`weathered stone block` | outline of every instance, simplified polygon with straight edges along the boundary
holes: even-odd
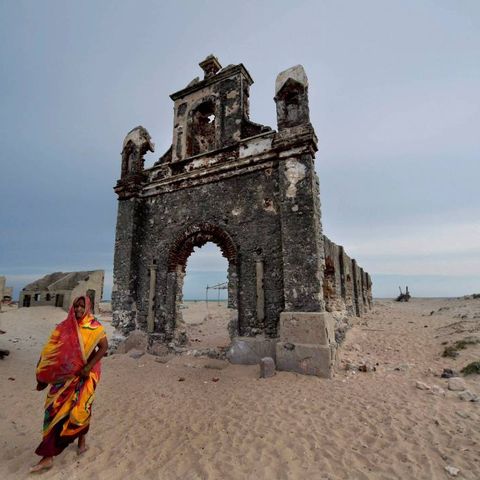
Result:
[[[275,358],[276,353],[275,346],[278,340],[260,337],[237,337],[232,340],[231,346],[227,352],[226,356],[229,361],[234,364],[243,364],[252,365],[259,364],[262,358],[267,357]]]
[[[278,370],[289,371],[307,375],[312,375],[325,378],[331,378],[333,374],[334,356],[334,349],[329,346],[306,344],[298,344],[279,342],[276,346],[276,361]]]
[[[265,357],[261,359],[260,364],[260,378],[269,378],[274,376],[276,372],[275,369],[275,363],[272,357]]]
[[[138,330],[133,330],[129,335],[123,342],[124,347],[124,352],[126,353],[133,349],[144,351],[146,351],[148,342],[148,337],[146,333],[142,331]]]
[[[280,342],[307,344],[328,345],[335,342],[335,336],[334,329],[335,321],[332,315],[326,312],[282,312],[280,315]]]

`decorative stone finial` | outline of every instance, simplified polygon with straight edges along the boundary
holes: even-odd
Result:
[[[279,130],[294,127],[301,125],[307,125],[310,123],[308,101],[308,80],[305,71],[301,65],[297,65],[286,70],[280,73],[277,77],[275,85],[275,99],[277,111],[277,122]]]
[[[128,175],[137,174],[143,172],[143,165],[144,161],[143,157],[147,151],[154,152],[154,145],[148,132],[143,126],[138,126],[131,130],[124,139],[122,153],[122,178]]]
[[[206,57],[203,61],[199,63],[199,66],[203,69],[204,73],[204,79],[210,78],[211,77],[215,75],[222,67],[218,60],[214,55],[210,54],[210,55]]]
[[[276,96],[279,92],[287,82],[289,80],[297,83],[301,85],[306,89],[308,88],[308,79],[306,75],[305,71],[302,65],[296,65],[278,74],[275,85],[275,94]]]

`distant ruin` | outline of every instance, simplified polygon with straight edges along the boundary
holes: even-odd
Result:
[[[121,177],[115,188],[118,204],[112,299],[113,324],[125,334],[135,330],[147,331],[152,351],[157,344],[173,344],[189,341],[179,334],[183,280],[187,260],[194,248],[211,241],[217,244],[228,261],[228,305],[232,312],[231,331],[233,335],[230,360],[240,363],[253,363],[242,354],[242,345],[261,356],[273,356],[279,369],[329,377],[335,359],[334,318],[329,312],[343,311],[360,316],[372,303],[371,277],[322,233],[318,179],[314,167],[317,138],[309,118],[308,81],[302,66],[296,66],[279,74],[274,85],[278,132],[249,120],[249,89],[254,80],[242,64],[222,67],[215,57],[209,56],[200,65],[204,72],[203,80],[195,79],[186,87],[170,96],[174,103],[173,144],[151,168],[145,169],[143,155],[155,148],[146,129],[138,126],[129,133],[123,143]]]
[[[0,276],[0,309],[1,307],[1,303],[10,303],[13,299],[13,287],[9,286],[7,286],[6,281],[6,277],[4,276]]]
[[[51,306],[60,307],[67,311],[76,297],[85,294],[90,297],[93,312],[98,312],[98,307],[103,295],[104,275],[104,270],[95,270],[93,271],[67,272],[57,272],[47,275],[27,285],[21,290],[18,305],[19,307]]]

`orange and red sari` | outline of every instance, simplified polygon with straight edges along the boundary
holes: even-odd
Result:
[[[53,456],[57,455],[80,435],[86,434],[89,428],[92,404],[96,386],[100,378],[101,370],[100,361],[95,364],[87,378],[80,377],[80,372],[87,363],[89,358],[94,352],[100,340],[105,337],[105,331],[101,324],[91,315],[90,304],[88,297],[82,297],[85,301],[85,313],[82,319],[77,321],[73,306],[77,299],[73,303],[65,320],[58,325],[52,333],[49,340],[43,348],[36,372],[37,382],[51,385],[45,401],[45,412],[43,428],[43,439],[35,452],[41,456]]]

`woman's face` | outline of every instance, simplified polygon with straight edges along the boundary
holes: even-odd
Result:
[[[74,310],[76,319],[79,320],[84,316],[85,312],[85,300],[82,298],[81,298],[77,300],[77,301],[74,305]]]

